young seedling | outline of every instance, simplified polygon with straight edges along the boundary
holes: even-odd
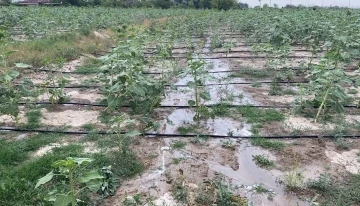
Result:
[[[60,177],[65,178],[65,183],[69,186],[69,191],[65,192],[59,192],[57,189],[49,193],[50,198],[47,200],[53,202],[55,206],[68,206],[70,203],[72,206],[76,206],[78,202],[82,202],[79,200],[80,194],[87,190],[91,191],[96,192],[100,189],[103,184],[104,177],[98,171],[94,170],[83,172],[83,166],[93,161],[92,159],[86,158],[75,158],[69,157],[65,160],[59,160],[53,163],[52,166],[54,169],[44,177],[40,178],[35,187],[37,188],[51,181],[55,177]]]
[[[201,103],[201,99],[208,100],[212,99],[209,92],[205,90],[201,91],[200,85],[206,80],[211,78],[205,70],[205,62],[201,60],[197,60],[191,59],[187,62],[189,62],[189,67],[185,69],[185,70],[181,75],[181,77],[184,77],[189,74],[192,76],[193,80],[188,82],[187,85],[189,88],[193,89],[194,93],[195,99],[191,100],[188,101],[188,105],[195,108],[196,113],[193,119],[199,124],[199,122],[202,116],[208,116],[209,113],[207,107]]]
[[[119,151],[125,153],[127,150],[129,142],[129,139],[133,138],[142,134],[134,128],[135,124],[135,120],[132,120],[123,115],[120,116],[116,116],[111,119],[110,122],[112,124],[110,132],[112,132],[116,134],[118,138],[119,147]]]

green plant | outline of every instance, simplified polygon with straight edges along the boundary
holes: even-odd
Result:
[[[194,100],[190,100],[188,101],[188,105],[192,107],[195,106],[195,111],[196,111],[195,115],[193,119],[199,124],[200,119],[209,115],[208,108],[205,106],[201,104],[201,99],[208,100],[212,99],[211,98],[210,93],[207,91],[200,91],[200,87],[199,87],[205,80],[210,78],[206,71],[205,70],[205,62],[203,61],[190,59],[188,62],[190,66],[186,68],[181,75],[181,77],[185,77],[186,75],[190,74],[193,79],[187,83],[188,87],[194,90],[194,94],[195,98]]]
[[[231,192],[228,185],[224,184],[224,180],[220,177],[221,178],[215,178],[212,182],[216,188],[217,189],[216,194],[217,197],[216,200],[217,205],[236,205],[243,206],[248,205],[247,201],[246,199],[236,195]]]
[[[173,158],[172,161],[172,163],[177,165],[178,164],[184,159],[182,158]]]
[[[86,189],[96,192],[102,185],[102,180],[104,177],[95,170],[84,172],[80,172],[81,167],[86,164],[91,162],[94,160],[87,158],[73,158],[69,157],[65,160],[59,160],[53,163],[52,166],[54,169],[44,177],[40,178],[35,187],[36,188],[47,183],[57,176],[65,178],[66,181],[68,181],[67,186],[69,191],[61,191],[55,190],[49,193],[48,201],[54,202],[54,205],[61,206],[66,206],[71,203],[72,206],[76,206],[80,200],[78,200],[81,193]],[[80,187],[81,184],[85,184],[85,186]]]
[[[263,168],[270,169],[275,167],[275,163],[267,158],[265,155],[253,155],[253,160],[258,166]]]
[[[122,116],[115,116],[109,121],[112,125],[110,132],[112,132],[116,134],[118,139],[119,147],[119,151],[125,153],[127,152],[128,147],[131,138],[141,135],[142,134],[138,131],[134,129],[135,121],[130,119],[125,115],[120,115]],[[127,130],[129,131],[124,131]]]
[[[323,173],[315,180],[309,181],[307,184],[307,186],[313,189],[315,189],[322,192],[325,192],[331,189],[332,184],[332,180],[329,174],[327,173]]]
[[[98,76],[99,80],[104,83],[103,91],[107,97],[108,109],[113,110],[119,108],[128,103],[133,112],[147,114],[152,112],[154,108],[160,105],[161,99],[164,93],[164,80],[162,79],[158,80],[151,76],[142,74],[144,73],[145,58],[141,52],[142,39],[141,35],[136,36],[128,34],[135,29],[129,29],[125,28],[120,31],[119,36],[123,37],[127,36],[126,40],[119,38],[118,45],[109,55],[101,58],[101,59],[105,65],[100,68],[100,72]]]
[[[275,109],[260,109],[255,107],[247,106],[249,107],[246,106],[242,107],[238,107],[237,110],[247,121],[249,123],[262,123],[276,121],[283,121],[285,118],[284,114],[281,113]]]
[[[18,117],[19,111],[18,105],[22,97],[32,96],[32,94],[27,90],[26,86],[34,86],[30,80],[24,80],[22,86],[17,86],[16,83],[17,77],[19,77],[20,73],[14,69],[11,69],[8,64],[8,60],[9,56],[15,53],[17,51],[7,51],[5,46],[9,45],[3,41],[5,40],[0,39],[0,100],[1,104],[0,105],[0,114],[7,114],[14,118],[17,125],[18,121]]]
[[[27,123],[25,124],[20,125],[20,127],[23,127],[28,129],[32,129],[37,128],[41,126],[41,118],[42,114],[40,110],[38,110],[34,109],[36,110],[31,110],[26,113],[25,115],[27,119]]]
[[[48,76],[46,80],[41,85],[42,89],[49,97],[49,101],[53,104],[65,102],[67,98],[66,94],[65,93],[65,88],[69,81],[68,79],[69,77],[61,72],[57,75],[56,76],[54,72],[51,72],[55,69],[59,69],[60,67],[60,72],[64,61],[63,59],[59,59],[57,60],[58,64],[56,65],[50,65],[51,71]]]
[[[172,147],[174,149],[182,149],[186,146],[186,142],[182,141],[178,140],[180,141],[176,141],[172,142],[171,148]]]
[[[115,193],[118,186],[119,186],[118,179],[114,177],[114,175],[112,171],[111,170],[111,166],[104,166],[106,167],[102,167],[99,173],[100,175],[104,177],[103,180],[102,184],[98,190],[97,193],[103,197],[113,196]]]
[[[262,83],[258,82],[256,83],[254,83],[250,86],[257,88],[258,88],[262,87]]]
[[[229,139],[224,141],[223,140],[219,140],[221,141],[221,146],[225,148],[235,150],[236,146],[237,145],[233,144],[233,141]]]
[[[235,45],[233,42],[229,41],[225,41],[222,46],[226,49],[226,58],[227,56],[230,52],[231,50]]]
[[[321,113],[325,113],[330,108],[339,113],[344,111],[343,106],[344,102],[347,100],[347,96],[341,84],[352,83],[346,76],[343,70],[338,68],[338,63],[330,60],[322,60],[319,65],[314,68],[311,73],[311,79],[310,83],[312,91],[315,93],[315,98],[313,101],[315,105],[319,105],[319,108],[314,120],[315,124],[319,118]]]
[[[264,138],[257,137],[255,138],[250,138],[250,141],[252,145],[261,147],[265,149],[278,150],[283,150],[285,148],[286,144],[283,142],[279,140],[271,140]]]
[[[296,168],[290,171],[285,173],[285,177],[284,181],[287,188],[292,189],[298,188],[303,186],[304,182],[304,177],[299,167],[296,167]]]
[[[266,193],[270,192],[270,190],[266,188],[265,188],[263,184],[260,184],[256,185],[253,189],[256,193],[261,194],[262,193]]]
[[[336,137],[335,141],[335,145],[337,149],[342,150],[350,150],[352,146],[352,144],[344,139],[343,137],[339,136],[340,137]]]

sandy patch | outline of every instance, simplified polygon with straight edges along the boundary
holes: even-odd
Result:
[[[351,173],[356,174],[358,174],[360,170],[359,154],[359,150],[358,149],[354,149],[349,151],[348,151],[341,153],[340,153],[333,151],[325,151],[325,154],[331,161],[333,163],[339,164],[345,167],[345,169]]]
[[[86,57],[81,56],[80,58],[69,62],[64,64],[62,68],[62,71],[69,72],[75,71],[77,67],[82,65],[86,58]]]
[[[170,192],[168,192],[166,193],[162,196],[156,200],[151,202],[151,203],[144,205],[147,206],[165,206],[163,205],[170,206],[176,206],[180,204],[177,204],[175,199]]]
[[[16,122],[14,118],[12,116],[8,115],[0,115],[0,124],[5,125],[11,125],[16,124]],[[25,123],[27,122],[27,118],[25,117],[25,113],[24,111],[20,111],[20,112],[18,116],[18,121],[19,125],[21,123]]]
[[[39,157],[43,156],[48,153],[52,151],[52,149],[57,148],[55,147],[60,147],[68,145],[68,143],[55,143],[42,147],[39,149],[34,153],[34,157]]]
[[[43,156],[48,153],[52,151],[54,148],[66,146],[70,144],[69,142],[63,142],[61,143],[53,143],[49,145],[42,147],[36,151],[33,155],[35,157],[39,157]],[[98,153],[99,151],[99,150],[96,146],[94,142],[86,142],[81,144],[84,146],[84,153]]]
[[[292,131],[293,129],[308,130],[314,131],[321,130],[326,126],[318,123],[314,123],[313,120],[308,118],[302,117],[289,116],[289,118],[288,116],[284,122],[284,125],[287,131]]]
[[[42,112],[42,116],[41,123],[45,125],[58,126],[68,125],[74,127],[79,127],[86,124],[100,124],[98,117],[100,112],[98,111],[88,111],[72,110],[68,110],[57,112],[48,112],[45,108],[40,111]]]
[[[91,102],[97,102],[102,99],[103,99],[103,97],[100,93],[99,95],[96,90],[92,90],[88,91],[83,91],[85,92],[79,91],[70,91],[66,93],[67,95],[71,99],[76,99],[87,100]]]

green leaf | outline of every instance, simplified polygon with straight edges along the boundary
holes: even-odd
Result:
[[[25,69],[30,68],[32,68],[32,66],[27,64],[21,63],[16,63],[15,66],[17,68]]]
[[[54,175],[53,171],[52,171],[46,175],[38,180],[37,184],[36,184],[35,188],[37,188],[41,185],[42,185],[52,180],[52,179]]]
[[[11,81],[13,78],[11,76],[7,75],[4,76],[5,81]]]
[[[92,192],[96,192],[100,189],[103,184],[103,181],[99,179],[95,179],[91,180],[86,183],[86,187]]]
[[[12,77],[13,78],[15,78],[21,74],[17,71],[13,70],[12,70],[10,71],[9,71],[8,75]]]
[[[200,93],[200,97],[205,100],[211,100],[211,97],[209,92],[208,91],[204,91]]]
[[[197,103],[193,100],[189,100],[188,103],[189,106],[193,106]]]
[[[128,90],[131,91],[131,92],[136,94],[140,96],[145,96],[145,93],[143,89],[137,86],[133,85],[129,86]]]
[[[54,203],[54,206],[67,206],[72,202],[73,196],[70,194],[66,195],[62,194],[59,195],[58,194]]]
[[[73,158],[73,161],[77,163],[79,165],[86,163],[89,163],[93,161],[91,158]]]
[[[188,87],[191,88],[196,88],[196,86],[197,86],[195,82],[191,81],[190,80],[187,84]]]
[[[78,181],[81,183],[85,183],[90,181],[91,180],[96,179],[100,179],[104,178],[103,176],[99,174],[99,172],[95,170],[90,170],[92,171],[89,171],[85,173],[80,177],[79,176]]]
[[[128,132],[123,136],[128,137],[135,137],[141,135],[141,133],[139,131],[135,130],[133,131]]]

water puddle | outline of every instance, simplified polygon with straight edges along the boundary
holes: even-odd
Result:
[[[217,104],[222,103],[226,103],[234,105],[245,105],[249,104],[256,105],[260,104],[254,100],[249,94],[243,92],[243,85],[222,85],[220,86],[209,86],[202,88],[202,89],[207,91],[210,95],[211,100],[204,100],[200,98],[201,103],[205,105]],[[185,87],[187,88],[179,88],[176,90],[167,91],[165,99],[162,100],[162,105],[188,106],[188,100],[195,100],[195,94],[192,89]]]
[[[230,118],[221,118],[217,117],[214,119],[208,119],[200,122],[199,126],[195,129],[197,133],[200,132],[204,134],[221,135],[227,135],[231,134],[235,136],[250,136],[253,134],[250,132],[251,126],[244,122],[236,121]],[[168,134],[179,134],[178,127],[182,127],[189,128],[197,123],[192,119],[195,115],[194,111],[190,109],[176,109],[168,116],[166,120],[161,123],[161,129],[157,132]],[[189,134],[196,132],[194,131],[189,131]],[[198,131],[199,128],[202,131]]]
[[[282,172],[275,170],[270,171],[260,168],[256,165],[252,159],[252,155],[259,155],[263,154],[269,157],[270,153],[259,148],[251,146],[249,142],[245,140],[243,140],[240,147],[236,150],[236,155],[238,159],[239,168],[235,171],[232,167],[222,165],[217,162],[206,160],[206,162],[209,166],[210,169],[223,175],[231,180],[233,184],[242,186],[238,189],[240,193],[245,195],[249,201],[255,205],[282,206],[307,206],[311,204],[303,201],[299,199],[294,195],[285,192],[283,187],[278,183],[278,179],[284,174]],[[275,194],[272,199],[268,200],[268,194],[259,194],[255,193],[254,188],[259,184]]]

